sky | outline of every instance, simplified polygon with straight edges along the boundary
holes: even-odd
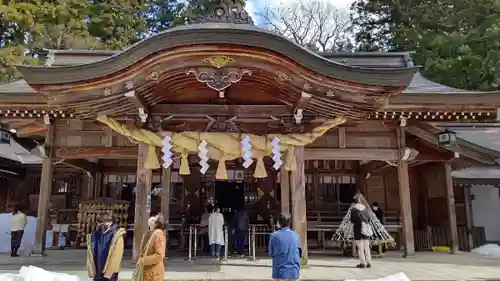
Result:
[[[288,3],[295,1],[293,0],[247,0],[246,5],[246,9],[249,14],[255,18],[254,15],[260,11],[262,11],[265,6],[268,5],[270,6],[283,4],[284,6]],[[326,0],[332,2],[333,4],[339,8],[349,9],[350,4],[355,1],[353,0]]]

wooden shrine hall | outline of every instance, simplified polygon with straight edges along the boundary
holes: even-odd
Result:
[[[499,153],[458,138],[451,132],[438,129],[435,124],[468,122],[497,123],[497,108],[500,104],[500,93],[463,91],[434,83],[421,76],[407,53],[314,53],[282,37],[254,26],[241,7],[222,6],[203,21],[173,28],[146,39],[120,52],[102,51],[49,50],[45,66],[18,66],[23,79],[0,87],[0,112],[4,132],[15,130],[14,139],[37,142],[42,157],[40,165],[30,165],[21,176],[10,180],[6,202],[21,202],[29,214],[37,216],[36,253],[44,254],[45,231],[51,223],[76,225],[76,238],[69,239],[80,247],[92,220],[92,210],[104,205],[112,207],[121,224],[132,226],[134,258],[150,213],[163,212],[172,226],[181,223],[181,216],[187,212],[199,217],[207,203],[216,202],[226,213],[242,207],[247,208],[252,224],[268,224],[273,215],[289,211],[305,249],[315,241],[328,242],[318,237],[328,231],[332,232],[345,214],[356,191],[361,191],[369,203],[378,202],[387,215],[387,226],[407,255],[436,246],[449,246],[452,252],[469,249],[481,242],[479,231],[470,224],[470,209],[465,190],[453,185],[452,170],[475,166],[496,165]],[[240,144],[249,135],[253,153],[251,165],[245,169]],[[168,135],[172,148],[171,166],[163,167],[164,142]],[[275,138],[279,139],[282,165],[276,165]],[[206,148],[208,161],[200,160],[198,148],[203,142]]]

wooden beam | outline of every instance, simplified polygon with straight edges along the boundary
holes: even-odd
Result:
[[[132,261],[137,261],[141,254],[140,250],[142,237],[147,232],[148,228],[147,222],[150,214],[150,210],[148,207],[148,197],[150,199],[152,179],[152,170],[146,169],[144,165],[148,154],[148,144],[139,144],[137,158],[138,158],[137,165],[136,190],[135,202],[134,225],[133,250],[132,257]]]
[[[159,115],[163,116],[168,115],[194,117],[204,117],[208,115],[214,116],[218,116],[222,115],[227,116],[237,116],[240,118],[260,118],[274,116],[291,116],[291,107],[284,105],[208,105],[186,104],[156,104],[150,108],[150,114],[154,116]]]
[[[472,205],[470,186],[466,185],[467,186],[462,186],[462,187],[464,194],[465,215],[466,215],[467,236],[469,251],[471,251],[474,247],[474,243],[472,231],[474,224],[473,222]]]
[[[161,212],[164,216],[167,227],[168,227],[169,223],[170,214],[171,192],[171,181],[172,169],[172,165],[168,168],[162,168],[161,183],[162,192],[161,195]],[[166,239],[169,239],[168,235]],[[167,251],[168,247],[167,246],[166,251]],[[168,252],[165,252],[166,255],[167,253]]]
[[[303,265],[307,263],[308,259],[307,229],[307,215],[306,204],[305,183],[306,185],[304,158],[304,147],[295,147],[295,153],[297,168],[296,170],[290,173],[290,186],[292,190],[292,224],[294,229],[298,234],[301,240],[302,256],[301,262]]]
[[[49,205],[52,188],[53,170],[53,146],[55,138],[55,125],[52,123],[47,125],[47,129],[45,139],[45,146],[47,157],[44,157],[42,161],[42,166],[40,182],[40,188],[37,212],[37,221],[35,237],[35,243],[33,255],[40,256],[45,255],[45,235],[49,222]]]
[[[347,142],[346,139],[346,128],[344,127],[339,127],[338,130],[338,138],[339,148],[341,148],[345,149],[346,147]]]
[[[386,168],[391,167],[387,162],[381,161],[370,161],[370,162],[360,165],[360,170],[366,173],[371,173],[379,171]]]
[[[301,92],[301,96],[300,97],[295,105],[294,109],[294,113],[297,109],[301,109],[303,110],[307,105],[309,101],[312,96],[311,94],[305,92]]]
[[[138,109],[142,109],[146,112],[148,112],[148,108],[149,108],[147,103],[135,90],[131,90],[124,94],[125,97]]]
[[[467,185],[493,185],[500,186],[500,178],[453,178],[454,183],[458,184]]]
[[[445,184],[447,194],[446,199],[447,197],[447,203],[448,219],[450,231],[451,235],[450,234],[451,242],[451,253],[454,254],[458,252],[459,248],[459,242],[456,213],[455,200],[452,176],[451,171],[452,173],[451,163],[447,161],[448,162],[444,162]]]
[[[59,147],[55,149],[55,157],[58,159],[71,159],[94,158],[119,158],[128,157],[133,158],[137,157],[137,147]]]
[[[408,162],[404,160],[399,160],[398,163],[397,168],[399,187],[399,194],[401,213],[403,227],[402,228],[403,235],[404,257],[413,256],[415,255],[414,235],[413,230],[413,219],[412,215],[409,180],[408,166]],[[406,147],[406,140],[405,127],[399,127],[397,130],[398,145],[398,149],[403,153],[403,151]]]
[[[305,92],[301,92],[301,95],[297,101],[293,109],[293,113],[296,118],[296,123],[299,124],[301,123],[303,117],[304,111],[308,104],[312,96],[311,94]]]
[[[361,148],[360,149],[354,148],[341,149],[339,148],[306,148],[304,154],[304,160],[336,160],[334,159],[342,160],[368,160],[393,161],[399,159],[399,154],[397,149]]]
[[[290,214],[290,178],[289,171],[285,170],[283,165],[280,172],[280,179],[281,211],[282,213],[286,213]]]
[[[168,225],[169,220],[169,216],[171,197],[171,182],[172,168],[170,167],[166,169],[162,167],[161,182],[161,186],[162,190],[161,197],[161,212],[165,217],[165,219]]]
[[[101,170],[101,168],[99,164],[83,159],[63,159],[62,161],[56,162],[82,171],[89,174],[93,176],[99,171]]]

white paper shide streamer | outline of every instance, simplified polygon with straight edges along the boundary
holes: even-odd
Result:
[[[273,166],[275,170],[279,170],[283,163],[282,159],[281,158],[280,146],[279,142],[281,141],[277,137],[273,139],[272,144],[272,150],[273,156],[272,158],[274,162],[274,164]]]
[[[163,166],[165,169],[170,167],[172,164],[173,163],[172,158],[172,151],[171,138],[170,136],[166,136],[163,141],[163,146],[162,150],[163,154],[162,159],[164,161]]]
[[[243,158],[244,159],[243,166],[245,168],[247,168],[251,166],[253,162],[252,153],[252,149],[251,140],[249,136],[247,134],[241,141],[241,146]]]
[[[209,167],[208,162],[209,158],[208,155],[207,142],[204,140],[203,140],[198,147],[198,152],[199,150],[198,157],[200,158],[200,162],[199,163],[201,167],[200,172],[203,174],[205,174]]]

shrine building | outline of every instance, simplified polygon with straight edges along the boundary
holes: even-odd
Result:
[[[217,203],[226,215],[244,207],[248,211],[251,223],[271,230],[270,219],[281,212],[292,213],[294,228],[300,235],[304,249],[320,246],[324,250],[349,207],[354,195],[360,191],[370,204],[378,202],[386,215],[386,226],[406,255],[437,246],[449,246],[452,252],[470,249],[484,242],[484,230],[472,224],[469,184],[453,184],[452,171],[472,167],[497,165],[500,152],[464,140],[440,124],[497,123],[500,92],[473,92],[451,88],[429,81],[419,74],[408,53],[315,53],[271,32],[255,27],[241,7],[220,6],[206,21],[173,28],[143,40],[120,52],[89,50],[48,50],[44,66],[17,66],[24,79],[0,87],[0,109],[3,142],[15,140],[30,153],[38,153],[41,162],[24,165],[4,161],[3,166],[16,174],[1,176],[6,188],[1,196],[4,206],[18,201],[28,214],[38,217],[35,253],[43,254],[45,250],[45,231],[52,225],[69,225],[69,241],[76,247],[85,246],[85,234],[93,229],[95,210],[105,205],[113,210],[120,225],[127,226],[133,236],[134,257],[150,215],[161,211],[169,220],[169,230],[181,229],[181,219],[186,210],[198,218],[208,203]],[[248,135],[253,159],[243,159],[245,152],[241,144]],[[164,156],[167,149],[173,156]]]

